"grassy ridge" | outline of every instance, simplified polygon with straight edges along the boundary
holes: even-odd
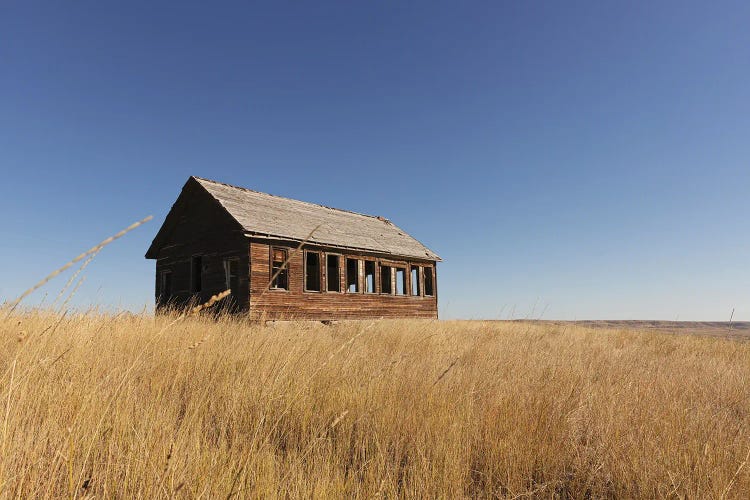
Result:
[[[647,497],[659,496],[746,497],[750,482],[750,342],[549,325],[467,322],[382,321],[328,326],[301,323],[262,327],[229,320],[87,314],[65,317],[38,311],[18,314],[0,322],[0,418],[2,422],[0,476],[3,496],[242,497],[272,496],[339,497],[470,497],[536,495]]]

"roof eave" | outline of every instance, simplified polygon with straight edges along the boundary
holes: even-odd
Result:
[[[442,258],[432,252],[428,255],[422,256],[410,254],[402,254],[369,248],[348,246],[323,242],[311,240],[306,241],[301,239],[282,235],[263,233],[259,233],[251,231],[245,231],[244,235],[250,238],[273,239],[298,242],[304,242],[311,245],[322,246],[346,250],[362,251],[402,258],[418,259],[438,262],[442,262]]]

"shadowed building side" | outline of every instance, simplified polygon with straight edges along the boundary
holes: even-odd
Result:
[[[305,319],[320,320],[386,318],[437,318],[437,263],[440,257],[385,218],[361,214],[267,194],[196,177],[190,177],[146,253],[146,258],[156,260],[155,293],[157,308],[169,304],[179,306],[206,300],[212,295],[231,287],[231,304],[234,311],[248,313],[252,319]]]

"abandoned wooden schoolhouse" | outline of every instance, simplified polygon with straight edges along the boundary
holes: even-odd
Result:
[[[181,306],[207,300],[213,295],[231,288],[229,304],[233,311],[250,315],[254,319],[298,319],[321,320],[412,317],[417,318],[437,318],[437,263],[440,257],[387,219],[276,196],[196,177],[190,177],[146,253],[146,258],[156,260],[155,292],[157,308],[167,305]]]

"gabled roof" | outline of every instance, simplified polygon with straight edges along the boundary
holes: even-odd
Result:
[[[206,190],[249,235],[267,236],[296,241],[306,240],[312,244],[370,251],[376,253],[429,260],[441,260],[439,256],[387,219],[281,197],[197,177],[190,177]]]

